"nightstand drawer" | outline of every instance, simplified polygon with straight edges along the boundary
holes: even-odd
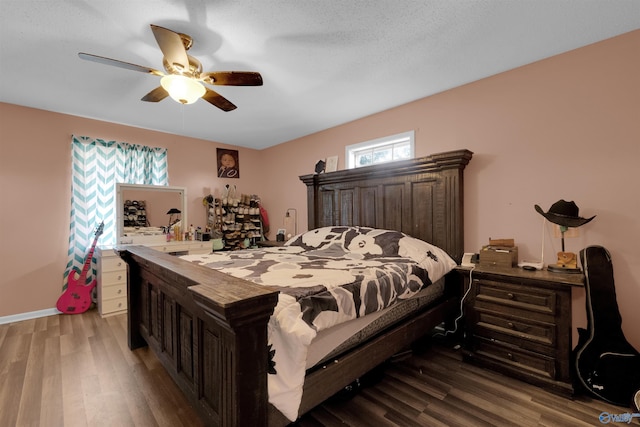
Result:
[[[551,290],[533,287],[528,287],[516,285],[495,281],[478,279],[473,281],[476,288],[476,304],[481,303],[497,304],[510,307],[521,310],[552,315],[556,315],[556,293]]]
[[[511,368],[521,372],[528,372],[536,376],[551,379],[556,378],[555,359],[546,356],[520,349],[495,341],[490,341],[479,338],[476,342],[475,353],[476,357],[488,359],[488,361],[503,365],[502,367],[507,369]]]
[[[189,254],[208,254],[212,252],[212,241],[196,242],[195,241],[190,243],[189,250]]]
[[[556,344],[556,325],[543,322],[539,322],[529,319],[505,315],[502,313],[486,311],[478,308],[475,313],[476,319],[475,318],[474,334],[487,338],[503,340],[531,350],[541,351],[552,355]],[[546,350],[544,346],[548,347]]]

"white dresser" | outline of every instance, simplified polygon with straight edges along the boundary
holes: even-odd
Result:
[[[117,255],[112,246],[98,246],[95,251],[95,255],[97,263],[97,300],[99,313],[103,317],[119,314],[127,311],[127,264]],[[212,241],[174,241],[161,243],[147,243],[142,245],[167,253],[178,255],[211,253],[212,247]]]
[[[112,315],[126,312],[127,308],[127,265],[116,253],[111,247],[97,247],[95,251],[95,255],[97,262],[97,289],[98,309],[101,316]]]

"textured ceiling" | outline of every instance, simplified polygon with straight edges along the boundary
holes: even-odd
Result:
[[[557,54],[640,28],[640,0],[414,0],[322,0],[237,0],[233,1],[127,0],[0,0],[0,101],[245,147],[263,148],[300,137]],[[76,53],[85,52],[162,70],[162,56],[148,24],[155,24],[193,36],[194,44],[189,53],[201,61],[205,71],[247,70],[261,72],[265,84],[260,87],[214,87],[239,108],[226,113],[201,100],[185,107],[168,98],[159,103],[141,102],[140,98],[159,85],[159,77],[80,60]]]

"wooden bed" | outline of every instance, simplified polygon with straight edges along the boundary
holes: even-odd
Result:
[[[128,344],[131,349],[149,346],[209,426],[287,425],[289,421],[268,402],[267,387],[268,354],[266,325],[277,301],[277,291],[141,246],[123,246],[116,249],[128,265]],[[356,225],[398,230],[441,247],[459,262],[463,252],[463,170],[473,155],[469,150],[458,150],[396,163],[301,177],[308,190],[308,229],[332,225]],[[446,294],[442,299],[355,348],[320,369],[309,370],[306,376],[300,416],[442,323],[452,322],[459,312],[460,288],[455,272],[447,276]]]

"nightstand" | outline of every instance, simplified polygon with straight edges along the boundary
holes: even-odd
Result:
[[[471,281],[471,289],[465,301],[465,322],[464,357],[465,361],[495,370],[558,393],[569,395],[573,394],[571,353],[572,349],[571,304],[571,291],[573,287],[583,287],[583,274],[563,274],[544,271],[526,271],[519,268],[492,268],[477,266],[471,273],[470,268],[458,267],[457,271],[465,276],[465,290]]]

